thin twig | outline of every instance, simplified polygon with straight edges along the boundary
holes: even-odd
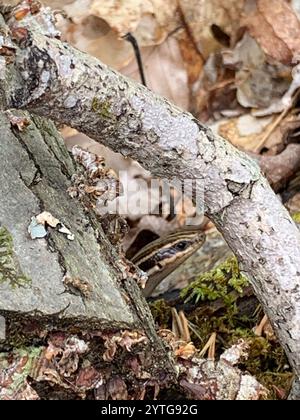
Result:
[[[287,114],[290,109],[290,107],[288,107],[280,114],[270,126],[260,141],[259,141],[254,150],[254,152],[258,152],[264,145],[272,133],[277,127],[283,119]]]
[[[126,40],[131,43],[132,47],[133,47],[136,59],[138,66],[140,76],[142,84],[147,87],[145,75],[142,60],[140,50],[138,43],[135,37],[134,37],[130,32],[125,35],[122,37]]]
[[[191,342],[190,331],[189,333],[188,321],[183,311],[179,311],[179,318],[182,326],[183,334],[182,339],[188,343]]]

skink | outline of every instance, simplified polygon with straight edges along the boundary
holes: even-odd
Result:
[[[179,231],[158,239],[145,246],[132,258],[132,262],[138,266],[142,271],[146,272],[148,279],[145,287],[143,290],[144,297],[149,297],[162,280],[177,268],[181,264],[205,243],[205,234],[198,229],[189,227],[182,229]]]

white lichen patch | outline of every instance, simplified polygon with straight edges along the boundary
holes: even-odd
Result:
[[[197,155],[197,138],[199,134],[199,129],[196,123],[192,121],[190,117],[184,114],[172,115],[171,113],[163,103],[162,104],[150,102],[145,98],[134,96],[130,99],[130,103],[134,110],[137,111],[141,118],[142,126],[145,131],[152,131],[156,134],[158,143],[159,143],[163,150],[169,151],[173,149],[178,150],[180,154],[189,153],[193,155]]]
[[[6,61],[4,57],[0,56],[0,80],[5,80],[6,70]]]
[[[76,106],[77,102],[77,98],[74,96],[71,95],[67,97],[64,101],[64,106],[67,108],[72,108]]]
[[[241,377],[240,385],[236,399],[237,400],[255,400],[263,398],[266,398],[268,394],[267,389],[262,386],[253,376],[246,374],[242,376]]]
[[[216,148],[214,143],[210,142],[205,133],[203,132],[199,132],[198,135],[198,141],[197,143],[198,151],[201,157],[208,163],[213,161],[216,157]]]
[[[32,240],[33,239],[42,238],[46,236],[47,234],[47,232],[43,224],[38,223],[38,222],[36,219],[36,217],[32,217],[31,220],[30,224],[28,227],[28,232],[30,235]]]
[[[73,70],[72,67],[72,59],[70,56],[66,55],[61,55],[57,57],[56,62],[57,67],[59,74],[60,77],[66,77],[64,78],[71,77],[71,75]]]

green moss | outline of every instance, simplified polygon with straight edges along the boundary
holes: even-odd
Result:
[[[160,327],[161,328],[167,328],[169,323],[171,319],[171,308],[163,299],[159,299],[149,304],[152,315],[155,321]]]
[[[254,326],[257,320],[245,315],[241,316],[237,304],[237,300],[243,295],[243,289],[249,286],[247,278],[240,272],[238,262],[236,257],[232,256],[209,272],[203,273],[192,283],[182,290],[181,297],[185,303],[192,301],[195,305],[200,302],[205,302],[195,308],[191,314],[189,319],[198,329],[198,337],[202,337],[202,341],[199,345],[205,343],[209,338],[212,332],[216,332],[222,340],[218,347],[219,351],[221,352],[234,342],[241,338],[247,338],[253,335],[251,328]],[[218,300],[216,307],[211,302]]]
[[[262,311],[254,308],[259,306],[251,296],[250,309],[246,304],[246,314],[240,303],[245,302],[250,298],[247,293],[242,297],[243,289],[249,285],[248,280],[240,271],[236,257],[231,257],[214,269],[201,275],[181,292],[181,297],[185,302],[184,306],[185,314],[189,322],[191,337],[197,349],[203,348],[213,332],[217,334],[216,349],[216,359],[228,348],[237,343],[241,338],[245,340],[249,347],[249,358],[239,364],[239,368],[255,376],[269,391],[268,399],[279,399],[279,392],[288,393],[293,376],[288,364],[284,351],[276,339],[270,340],[266,337],[259,337],[254,334],[253,328],[259,324],[263,315]],[[154,318],[161,328],[171,329],[171,316],[170,307],[162,300],[150,304]],[[193,305],[185,304],[192,301]]]
[[[207,300],[213,301],[221,298],[229,306],[233,304],[232,297],[229,295],[230,289],[242,294],[243,288],[249,285],[247,278],[240,272],[237,260],[235,257],[229,257],[226,261],[210,271],[200,275],[195,281],[182,290],[181,297],[187,302],[193,300],[196,302]]]
[[[13,250],[13,239],[11,235],[8,230],[4,227],[0,227],[0,283],[7,281],[9,281],[12,287],[24,286],[30,283],[30,279],[23,274],[15,257]]]
[[[296,213],[292,214],[292,218],[296,223],[300,223],[300,212],[294,212]]]
[[[286,395],[290,387],[293,378],[293,374],[289,368],[284,351],[277,341],[270,341],[264,337],[258,337],[253,334],[251,338],[250,334],[247,340],[246,340],[249,346],[249,357],[239,366],[255,376],[269,391],[268,399],[278,399],[279,397],[276,388],[282,390]]]
[[[99,99],[95,97],[94,96],[92,103],[92,110],[98,114],[103,118],[105,118],[112,119],[114,116],[111,111],[111,105],[109,101],[99,101]]]

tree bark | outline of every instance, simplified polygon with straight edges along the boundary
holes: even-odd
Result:
[[[105,237],[100,224],[92,210],[87,213],[80,201],[71,198],[67,191],[71,184],[71,176],[76,173],[76,166],[66,150],[63,140],[57,131],[53,123],[39,117],[30,118],[28,113],[18,111],[18,117],[29,122],[29,126],[21,131],[10,123],[16,115],[0,111],[0,204],[0,316],[4,318],[6,323],[6,335],[1,343],[1,352],[12,345],[31,343],[29,337],[37,339],[41,331],[49,332],[54,330],[92,333],[96,331],[100,334],[129,330],[145,336],[145,341],[139,351],[144,355],[143,367],[153,379],[162,374],[167,381],[176,378],[173,364],[156,333],[152,317],[147,304],[139,292],[139,288],[125,263]],[[71,242],[67,237],[51,228],[46,237],[32,240],[27,230],[32,218],[43,211],[49,212],[69,228],[75,238]],[[79,288],[68,288],[64,283],[64,276],[82,281],[88,286],[88,294]],[[114,358],[115,368],[120,370],[124,362],[124,353],[121,360]]]
[[[2,90],[6,97],[6,106],[26,109],[36,114],[47,117],[75,128],[116,151],[137,160],[154,175],[169,179],[202,179],[204,186],[205,212],[218,227],[232,250],[238,257],[242,268],[250,280],[284,348],[295,373],[300,377],[300,233],[291,218],[261,174],[255,162],[208,129],[187,112],[183,112],[163,98],[158,97],[148,90],[110,69],[97,60],[46,34],[43,28],[32,29],[32,25],[38,26],[33,16],[17,22],[12,16],[9,21],[10,28],[19,28],[18,46],[14,45],[14,63],[6,67],[7,77],[3,79]],[[22,34],[21,27],[28,30]],[[8,35],[7,43],[12,42]]]

